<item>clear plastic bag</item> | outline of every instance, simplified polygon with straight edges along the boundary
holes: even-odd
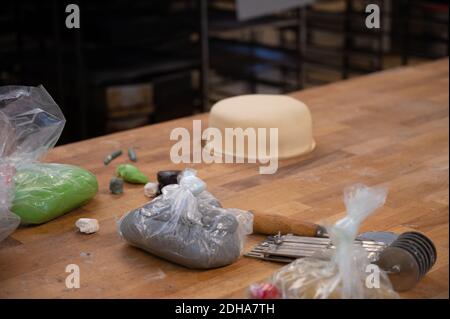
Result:
[[[387,192],[384,188],[371,188],[358,184],[344,190],[344,198],[347,211],[347,215],[327,230],[336,248],[332,253],[323,251],[312,257],[299,259],[282,268],[273,275],[269,283],[277,288],[280,298],[290,299],[295,298],[321,299],[330,298],[350,298],[354,299],[371,298],[399,298],[394,291],[386,273],[379,269],[379,281],[373,285],[366,285],[367,277],[373,273],[373,269],[369,267],[370,261],[367,250],[354,244],[361,222],[378,208],[384,204]],[[250,291],[260,296],[262,292],[258,290],[258,285],[250,286]]]
[[[96,177],[90,172],[80,167],[65,164],[47,163],[34,163],[18,169],[14,177],[14,182],[15,186],[14,199],[11,206],[11,211],[20,217],[22,225],[38,225],[49,221],[71,211],[87,202],[94,197],[98,190],[98,183]]]
[[[162,194],[142,207],[132,211],[122,217],[118,224],[119,234],[130,244],[163,258],[190,268],[204,269],[220,267],[230,264],[237,260],[243,250],[245,236],[252,233],[253,223],[253,216],[250,212],[237,209],[228,209],[222,208],[220,202],[206,190],[206,184],[197,177],[195,170],[187,169],[178,176],[178,184],[168,185],[162,189]]]
[[[60,109],[43,86],[35,87],[8,86],[0,88],[0,241],[4,239],[16,229],[20,222],[19,217],[9,211],[14,197],[14,175],[17,170],[39,160],[56,144],[65,124],[65,119]]]

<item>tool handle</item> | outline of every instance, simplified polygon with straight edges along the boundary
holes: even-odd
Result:
[[[257,233],[269,235],[274,235],[280,232],[284,234],[290,233],[299,236],[313,237],[320,236],[324,234],[324,230],[322,226],[312,223],[303,221],[295,218],[273,214],[268,213],[260,211],[252,211],[254,218],[254,223],[253,227],[254,233]]]

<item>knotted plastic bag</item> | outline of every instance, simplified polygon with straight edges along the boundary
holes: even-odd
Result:
[[[252,233],[253,223],[253,215],[249,212],[237,209],[228,209],[222,208],[220,202],[206,190],[206,184],[197,177],[194,170],[186,169],[178,177],[178,184],[168,185],[162,189],[162,194],[142,207],[127,213],[118,223],[119,233],[127,242],[160,257],[190,268],[204,269],[220,267],[230,264],[236,261],[242,252],[246,234]]]
[[[56,143],[64,127],[65,119],[61,111],[52,98],[42,86],[36,87],[7,86],[0,88],[0,241],[4,239],[16,229],[21,219],[10,211],[14,196],[14,176],[17,170],[41,159]]]
[[[0,163],[0,241],[4,240],[7,237],[17,228],[20,223],[20,218],[9,210],[13,196],[13,189],[12,185],[13,181],[13,174],[14,170],[13,167],[3,163]]]
[[[9,86],[0,88],[0,240],[5,238],[20,224],[39,224],[44,223],[76,208],[88,201],[95,195],[98,189],[98,184],[94,175],[86,170],[72,165],[39,163],[42,158],[56,143],[63,129],[65,122],[64,116],[55,102],[43,87],[27,87]]]
[[[362,247],[354,244],[361,222],[385,203],[387,192],[384,188],[370,188],[360,184],[347,188],[344,192],[344,199],[347,211],[347,215],[327,230],[336,249],[332,253],[323,251],[312,257],[301,258],[282,268],[274,274],[269,282],[279,290],[279,297],[288,299],[295,298],[323,299],[328,298],[354,298],[358,299],[367,298],[397,298],[398,296],[393,290],[387,274],[374,265],[370,265],[369,253]],[[254,286],[250,289],[256,291],[258,287]]]

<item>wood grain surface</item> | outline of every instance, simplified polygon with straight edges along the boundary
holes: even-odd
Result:
[[[414,289],[401,295],[405,298],[448,298],[449,244],[449,174],[449,90],[448,58],[427,64],[391,70],[292,94],[310,107],[314,122],[314,134],[317,144],[315,151],[307,156],[280,161],[278,173],[271,175],[259,175],[256,164],[191,164],[207,183],[210,191],[227,207],[262,210],[324,224],[331,223],[344,214],[342,194],[344,187],[356,183],[388,186],[389,194],[385,206],[363,224],[361,231],[378,230],[401,232],[412,230],[423,232],[433,240],[437,248],[438,257],[435,266]],[[97,196],[85,206],[46,224],[34,227],[22,227],[0,245],[0,298],[53,298],[188,298],[245,297],[248,285],[266,278],[283,265],[243,257],[230,266],[206,271],[190,270],[160,259],[128,245],[119,238],[115,223],[124,213],[145,203],[142,186],[126,185],[124,194],[118,196],[109,194],[108,185],[117,164],[130,162],[125,154],[107,166],[102,165],[104,156],[117,149],[136,148],[139,159],[136,165],[155,180],[157,170],[185,168],[171,163],[169,153],[173,142],[168,137],[174,127],[192,128],[192,119],[201,119],[206,128],[207,115],[203,114],[54,148],[45,161],[79,165],[96,173],[100,188]],[[91,235],[77,233],[74,224],[79,217],[98,218],[101,227],[98,233]],[[67,264],[79,264],[81,273],[81,289],[67,289],[65,284]],[[264,237],[252,234],[246,244],[246,251]]]

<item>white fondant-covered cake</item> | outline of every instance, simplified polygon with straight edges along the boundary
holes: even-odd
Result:
[[[315,143],[312,134],[312,121],[310,112],[307,106],[300,101],[288,96],[282,95],[272,95],[256,94],[254,95],[246,95],[229,98],[219,101],[212,107],[209,117],[209,127],[219,129],[225,140],[220,141],[214,140],[207,144],[207,147],[216,154],[237,156],[235,158],[250,158],[248,149],[254,147],[248,144],[249,138],[245,139],[245,149],[239,148],[230,143],[226,143],[226,138],[231,134],[235,134],[230,130],[239,128],[243,130],[250,128],[257,133],[256,142],[260,138],[264,139],[263,132],[268,143],[265,143],[265,149],[266,158],[274,155],[270,148],[270,128],[274,128],[278,129],[278,146],[277,158],[285,158],[297,156],[308,153],[314,149]]]

